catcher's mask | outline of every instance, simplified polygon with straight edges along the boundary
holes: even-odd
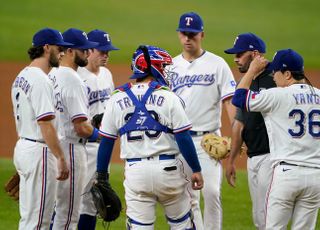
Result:
[[[151,74],[160,84],[165,85],[169,85],[169,74],[165,67],[173,64],[172,59],[169,53],[165,50],[157,47],[146,45],[140,45],[134,53],[132,59],[132,63],[131,67],[133,74],[129,79],[134,79],[143,78]]]

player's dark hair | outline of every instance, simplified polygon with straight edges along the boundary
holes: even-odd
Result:
[[[293,78],[294,79],[298,81],[303,80],[303,78],[308,85],[309,85],[311,93],[314,94],[315,94],[314,88],[312,84],[305,74],[304,71],[290,71]],[[287,70],[281,70],[282,74],[283,73]]]
[[[36,46],[38,47],[33,47],[29,48],[28,52],[29,56],[30,59],[33,60],[42,56],[43,56],[44,52],[43,46]]]

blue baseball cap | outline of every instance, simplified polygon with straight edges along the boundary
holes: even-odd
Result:
[[[95,49],[102,51],[106,51],[119,50],[119,49],[112,45],[111,39],[108,33],[104,31],[96,29],[97,30],[93,30],[88,33],[88,37],[89,41],[98,42],[99,44]]]
[[[273,61],[269,64],[268,69],[275,72],[283,70],[302,72],[304,71],[304,61],[301,55],[298,54],[298,53],[291,49],[284,49],[276,52],[274,56]]]
[[[74,45],[70,47],[72,48],[75,49],[89,49],[97,47],[100,44],[98,43],[89,41],[86,33],[80,30],[73,28],[71,28],[67,30],[62,34],[64,41],[72,43]]]
[[[250,51],[257,50],[261,53],[265,53],[266,51],[266,46],[263,40],[256,35],[252,33],[244,33],[239,35],[238,35],[235,40],[234,45],[232,48],[228,49],[227,48],[224,52],[228,54],[234,54],[241,53],[246,51]]]
[[[40,30],[34,34],[32,42],[32,46],[36,47],[39,46],[43,46],[47,44],[49,45],[66,46],[71,46],[74,44],[66,42],[63,39],[63,37],[59,31],[54,29],[49,28],[45,28]]]
[[[193,12],[189,12],[184,14],[180,17],[179,26],[176,30],[176,31],[185,32],[189,32],[198,33],[203,31],[203,22],[201,18],[198,14]]]

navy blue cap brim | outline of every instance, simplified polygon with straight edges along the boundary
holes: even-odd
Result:
[[[136,79],[145,77],[149,75],[148,73],[143,73],[141,74],[132,74],[134,75],[130,76],[130,79]]]
[[[275,71],[277,71],[277,67],[276,66],[273,62],[269,62],[265,68],[266,69],[272,72]]]
[[[94,48],[101,51],[107,51],[118,50],[120,49],[112,45],[106,45],[104,46],[99,46]]]
[[[70,47],[74,45],[74,44],[66,42],[59,42],[52,45],[54,45],[61,46]]]
[[[90,49],[95,48],[99,46],[99,43],[95,42],[88,41],[83,45],[79,45],[81,46],[75,45],[71,46],[71,48],[76,49]]]
[[[43,43],[33,44],[34,47],[48,45],[46,44],[50,45],[63,46],[68,47],[72,47],[74,44],[66,42],[54,42],[50,43]]]
[[[203,32],[203,30],[199,30],[188,28],[180,28],[176,29],[176,31],[183,32],[189,32],[198,33]]]
[[[233,48],[228,49],[224,51],[225,53],[230,54],[236,54],[241,53],[247,51],[249,51],[249,49],[245,50],[246,49],[241,49],[233,47]]]

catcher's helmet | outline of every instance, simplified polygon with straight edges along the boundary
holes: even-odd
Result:
[[[151,74],[160,84],[167,85],[169,84],[167,75],[165,70],[165,66],[173,64],[172,59],[169,53],[165,50],[157,47],[145,45],[140,45],[133,55],[131,69],[133,70],[133,74],[129,79],[134,79],[143,78]]]

